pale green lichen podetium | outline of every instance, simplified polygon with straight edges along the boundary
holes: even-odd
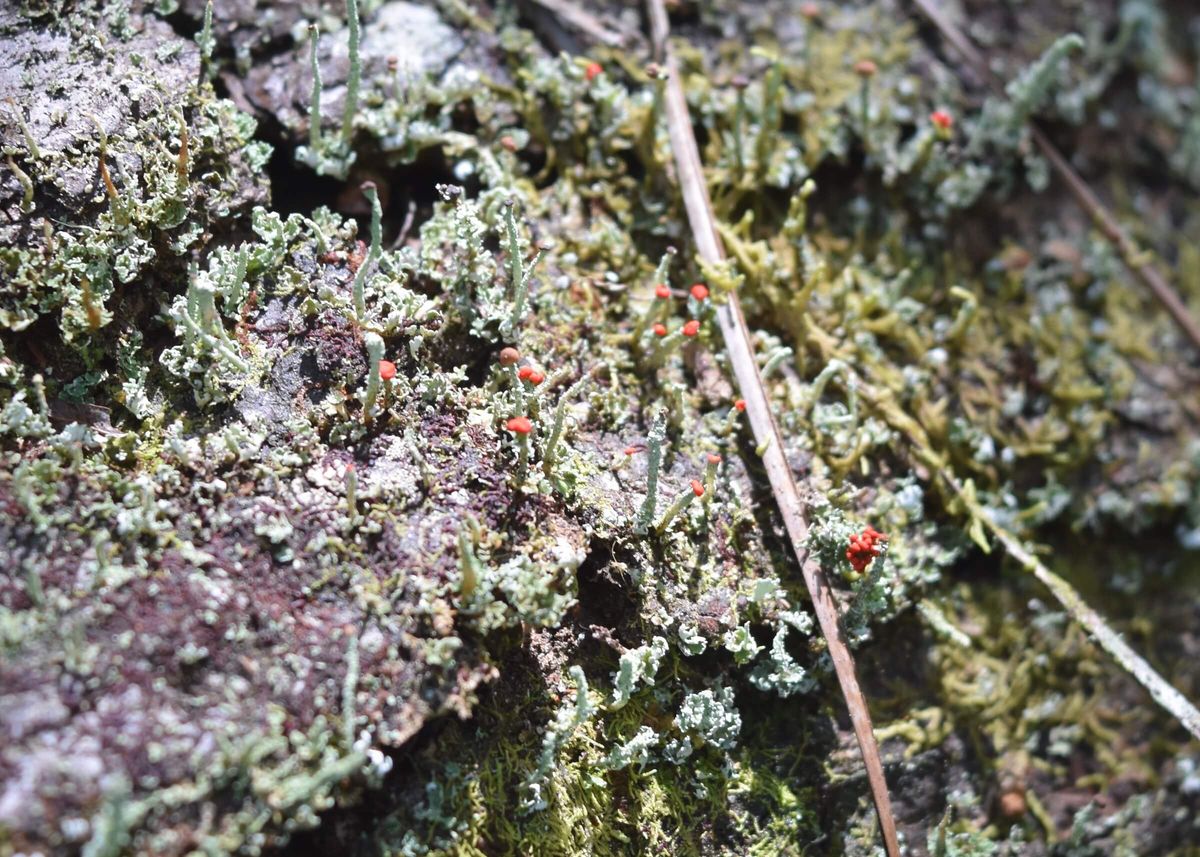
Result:
[[[35,160],[41,160],[42,154],[21,110],[14,99],[10,98],[7,101],[11,110],[12,118],[18,126],[21,131],[25,141],[28,152],[31,158]]]
[[[381,206],[374,182],[363,182],[362,189],[371,206],[370,247],[366,256],[355,275],[353,290],[356,320],[361,324],[366,320],[365,284],[371,270],[378,261],[382,252],[381,222],[382,216]]]
[[[678,327],[663,338],[657,340],[657,348],[649,357],[647,364],[649,368],[654,369],[661,367],[672,354],[679,350],[684,343],[698,332],[698,324],[690,321]]]
[[[651,63],[647,68],[647,73],[654,85],[652,107],[648,117],[647,129],[651,136],[652,142],[658,128],[662,125],[665,114],[665,94],[668,75],[665,69],[655,63]]]
[[[34,391],[34,396],[38,409],[38,413],[44,425],[49,425],[50,417],[44,378],[41,373],[35,373],[31,380]]]
[[[346,501],[350,524],[352,525],[357,516],[357,473],[355,464],[352,462],[346,466],[344,474]]]
[[[725,438],[729,437],[733,432],[737,426],[744,408],[739,408],[736,403],[728,409],[729,410],[718,433],[720,437]]]
[[[215,352],[236,371],[243,374],[249,372],[250,366],[236,354],[237,346],[226,332],[215,303],[215,289],[207,283],[201,282],[193,269],[187,295],[186,309],[180,318],[184,325],[185,343],[190,344],[198,337]]]
[[[231,349],[235,347],[225,328],[216,306],[216,291],[209,283],[193,280],[196,293],[196,299],[201,327],[205,332],[216,335],[219,340]],[[235,359],[234,363],[241,371],[246,368],[244,362]]]
[[[459,590],[459,600],[460,606],[468,604],[471,600],[483,577],[484,567],[476,551],[481,535],[481,529],[478,519],[473,515],[468,515],[458,533],[459,563],[461,578]]]
[[[528,472],[528,465],[530,457],[530,445],[529,432],[517,432],[516,437],[518,448],[518,462],[516,478],[516,483],[518,487],[524,485]]]
[[[514,413],[518,415],[525,415],[527,411],[524,385],[519,375],[519,370],[516,363],[507,367],[505,371],[507,372],[511,391],[513,395]]]
[[[814,408],[819,403],[830,380],[838,374],[843,374],[847,375],[846,388],[851,412],[856,414],[857,386],[847,364],[839,359],[833,357],[813,381],[809,391],[809,397],[810,407]]]
[[[772,152],[777,140],[782,121],[782,112],[783,68],[779,58],[772,53],[761,49],[753,49],[752,54],[766,59],[770,62],[763,85],[763,102],[758,135],[756,139],[755,164],[759,177],[765,176],[769,171]]]
[[[647,495],[640,508],[635,523],[636,532],[644,533],[648,530],[655,515],[657,504],[657,494],[659,473],[666,434],[666,424],[665,415],[661,413],[655,417],[647,439]]]
[[[564,703],[545,730],[537,767],[522,784],[522,790],[525,794],[522,800],[522,808],[526,813],[544,808],[548,805],[543,793],[543,786],[555,767],[559,749],[568,740],[578,727],[585,723],[594,715],[596,710],[588,696],[588,686],[584,672],[580,666],[574,665],[568,669],[568,674],[577,687],[574,703]]]
[[[510,197],[504,201],[505,219],[509,249],[510,278],[509,283],[509,299],[516,301],[521,286],[521,254],[514,209],[515,201]]]
[[[690,506],[693,501],[705,493],[703,486],[699,481],[694,481],[678,495],[656,526],[656,531],[660,534],[664,532],[674,518]]]
[[[7,162],[8,166],[17,179],[23,191],[21,207],[21,212],[27,214],[33,209],[34,187],[32,181],[28,175],[18,167],[11,155],[7,155]]]
[[[361,60],[359,55],[360,25],[357,0],[347,0],[348,34],[348,47],[350,68],[347,83],[347,88],[341,134],[343,144],[349,145],[353,131],[353,122],[356,112],[361,76]]]
[[[657,291],[661,286],[669,291],[670,283],[670,264],[677,252],[675,247],[669,245],[661,258],[654,272],[652,283],[655,294],[645,312],[639,316],[634,328],[633,341],[635,348],[641,350],[641,342],[646,330],[655,323],[666,319],[670,312],[670,300],[659,297]]]
[[[860,112],[861,134],[864,141],[868,141],[870,137],[870,110],[871,80],[876,74],[878,69],[875,63],[867,58],[855,63],[854,70],[860,79]]]
[[[743,138],[744,134],[746,111],[745,91],[750,83],[744,75],[736,75],[731,82],[736,91],[736,100],[732,134],[733,138],[733,147],[739,180],[743,177],[745,170],[745,159]]]
[[[541,403],[539,387],[530,381],[518,379],[522,385],[527,385],[526,408],[525,412],[535,423],[541,421]]]
[[[564,429],[567,406],[570,400],[586,382],[589,376],[585,375],[561,394],[554,413],[551,430],[542,455],[544,472],[547,476],[551,475],[556,458],[557,450]]]
[[[1059,75],[1062,64],[1071,53],[1083,52],[1086,43],[1078,34],[1070,33],[1060,37],[1031,65],[1021,74],[1006,85],[1005,91],[1012,104],[1013,115],[1011,123],[1014,128],[1024,123],[1051,93]]]
[[[528,296],[529,278],[543,257],[548,247],[539,247],[537,253],[527,269],[523,264],[522,260],[513,199],[509,198],[504,201],[506,228],[509,246],[510,281],[509,288],[509,296],[513,304],[513,310],[510,319],[502,325],[502,333],[509,337],[514,335],[524,315],[524,307]]]
[[[212,76],[212,56],[215,45],[215,39],[212,32],[213,10],[213,0],[208,0],[205,7],[202,29],[195,40],[200,52],[200,81],[203,82]]]
[[[307,165],[321,175],[330,175],[341,179],[345,179],[357,155],[351,145],[362,74],[360,51],[361,27],[356,0],[346,0],[350,66],[340,134],[332,139],[321,133],[321,92],[323,85],[318,61],[319,45],[319,32],[315,24],[309,26],[310,52],[310,69],[313,77],[309,110],[309,143],[296,149],[296,159]]]
[[[783,346],[776,349],[771,353],[761,369],[760,374],[763,379],[768,378],[771,374],[788,360],[794,356],[794,352],[792,348],[787,346]]]
[[[363,338],[368,355],[369,363],[367,378],[367,387],[364,395],[363,406],[364,418],[369,421],[374,417],[376,400],[381,386],[380,363],[382,359],[384,346],[383,340],[376,334],[372,332],[366,332]]]
[[[705,490],[703,498],[706,508],[710,505],[715,488],[715,482],[718,468],[722,460],[720,455],[714,454],[708,454],[706,461],[706,468],[703,483]]]
[[[110,202],[110,208],[115,223],[119,226],[127,226],[129,221],[129,216],[114,184],[107,166],[107,135],[102,124],[96,116],[92,114],[91,118],[97,129],[97,136],[99,151],[99,167],[100,175]]]
[[[320,109],[322,85],[318,56],[319,28],[315,23],[309,26],[310,56],[310,63],[313,80],[310,101],[309,128],[309,139],[310,149],[315,153],[321,151],[322,144],[321,133],[322,135]]]

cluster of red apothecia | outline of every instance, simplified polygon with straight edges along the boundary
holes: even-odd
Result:
[[[856,572],[861,573],[880,552],[878,542],[887,540],[887,536],[868,526],[865,530],[850,537],[849,546],[846,552],[847,559]]]

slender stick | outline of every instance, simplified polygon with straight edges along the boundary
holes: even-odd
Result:
[[[564,21],[595,42],[611,48],[620,48],[625,40],[622,34],[609,28],[598,18],[581,5],[567,0],[532,0],[535,6],[539,6]]]
[[[1134,651],[1097,611],[1090,607],[1069,583],[1046,566],[1014,535],[996,523],[989,513],[971,502],[959,481],[943,468],[939,472],[955,493],[969,505],[1011,556],[1051,591],[1068,612],[1116,662],[1139,682],[1159,705],[1177,719],[1195,738],[1200,739],[1200,711],[1179,691],[1164,678],[1143,658]]]
[[[718,306],[716,316],[756,442],[764,449],[762,460],[822,629],[849,712],[863,757],[888,857],[898,857],[900,850],[885,778],[866,702],[858,683],[854,662],[839,625],[837,607],[820,566],[804,548],[808,524],[793,476],[784,454],[784,446],[760,377],[749,334],[736,293],[730,293],[724,304]],[[655,54],[668,73],[665,104],[669,134],[684,202],[700,257],[711,264],[724,260],[724,251],[716,226],[674,53],[668,43],[669,25],[663,0],[646,0]]]
[[[1030,123],[1032,140],[1063,180],[1078,203],[1117,250],[1128,269],[1148,288],[1198,350],[1200,350],[1200,323],[1192,316],[1183,300],[1122,227],[1119,222],[1055,146],[1036,125]],[[942,11],[934,0],[913,0],[914,5],[941,32],[943,36],[963,57],[975,72],[998,94],[1004,91],[1004,82],[994,73],[983,55],[970,40]]]

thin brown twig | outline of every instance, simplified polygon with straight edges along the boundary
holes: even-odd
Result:
[[[415,220],[416,206],[415,200],[410,199],[406,209],[406,213],[399,232],[392,245],[393,249],[401,247],[407,239]]]
[[[593,42],[612,48],[622,47],[626,40],[622,33],[612,29],[582,6],[569,0],[530,0],[534,5],[540,7],[550,14],[560,19]]]
[[[1126,266],[1144,285],[1167,311],[1193,345],[1200,351],[1200,323],[1191,314],[1183,300],[1120,224],[1118,220],[1042,131],[1035,124],[1030,123],[1031,136],[1035,144],[1064,181],[1072,195],[1118,252]],[[934,0],[913,0],[914,5],[942,34],[946,41],[957,50],[980,78],[997,94],[1003,94],[1004,82],[991,68],[983,55],[970,40],[943,12]]]
[[[1128,645],[1097,611],[1090,607],[1067,581],[1055,573],[1039,560],[1013,535],[996,523],[989,513],[983,513],[984,523],[1012,557],[1049,589],[1070,614],[1119,665],[1145,688],[1155,702],[1174,717],[1194,738],[1200,739],[1200,710]],[[963,498],[962,486],[955,480],[946,478],[953,489]]]
[[[771,410],[754,355],[749,333],[736,293],[730,293],[724,303],[718,306],[716,316],[755,439],[763,451],[762,460],[794,552],[799,563],[844,696],[864,762],[888,857],[898,857],[900,850],[885,778],[866,701],[857,680],[853,657],[847,645],[839,623],[837,607],[820,566],[804,548],[808,527],[805,511],[784,452],[784,444]],[[668,43],[669,25],[663,0],[647,0],[654,53],[668,73],[665,113],[681,191],[700,257],[710,264],[718,264],[726,257],[716,226],[674,53]]]

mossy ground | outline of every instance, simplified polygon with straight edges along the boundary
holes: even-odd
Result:
[[[741,294],[793,468],[813,511],[813,549],[835,580],[876,722],[905,839],[913,853],[1185,854],[1198,847],[1198,749],[989,538],[985,518],[1028,538],[1189,698],[1200,698],[1196,548],[1200,541],[1200,361],[1050,177],[1022,128],[1037,115],[1200,308],[1196,92],[1195,12],[1167,2],[967,5],[972,32],[1015,85],[999,100],[959,76],[936,40],[889,3],[821,4],[810,19],[793,3],[682,3],[674,14],[688,97],[731,265],[707,270],[695,263],[638,15],[613,3],[592,11],[626,46],[608,49],[531,5],[363,3],[360,101],[343,124],[352,66],[342,4],[258,15],[218,2],[209,32],[198,4],[29,4],[0,18],[10,62],[0,184],[0,553],[11,561],[0,579],[0,853],[628,854],[872,854],[875,820],[842,703],[728,375],[711,308],[730,288]],[[869,524],[889,535],[886,553],[861,577],[844,561],[847,536]],[[312,135],[309,11],[320,28],[322,134]],[[509,344],[546,378],[535,386],[497,363]],[[506,424],[530,416],[527,462]],[[379,225],[358,188],[367,179],[383,199]],[[935,108],[953,117],[947,132],[928,119]]]

